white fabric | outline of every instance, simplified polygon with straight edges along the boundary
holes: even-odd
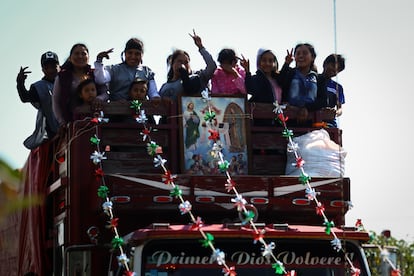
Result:
[[[306,174],[312,177],[322,176],[323,177],[339,177],[344,175],[345,169],[345,159],[347,152],[342,147],[331,140],[328,132],[324,129],[320,129],[308,133],[298,137],[294,137],[293,141],[298,144],[298,154],[305,162],[303,168]],[[287,152],[286,175],[295,175],[299,176],[301,172],[300,168],[295,168],[296,160],[293,152]]]

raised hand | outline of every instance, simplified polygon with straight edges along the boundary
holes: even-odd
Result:
[[[285,64],[289,64],[288,65],[294,60],[293,53],[293,49],[290,50],[290,52],[287,48],[287,54],[285,58]]]
[[[189,34],[193,39],[195,44],[199,49],[203,48],[203,46],[201,38],[196,34],[194,28],[193,30],[193,34],[189,33]]]
[[[113,52],[114,48],[112,48],[106,51],[101,52],[97,55],[97,59],[98,61],[102,61],[104,59],[102,58],[107,58],[107,59],[111,58],[109,56],[109,54]]]
[[[30,71],[25,71],[29,68],[27,67],[20,67],[20,70],[18,74],[16,79],[17,83],[24,83],[24,82],[26,79],[28,74],[33,73]]]
[[[240,64],[244,69],[246,73],[249,72],[250,72],[250,68],[249,59],[246,59],[242,54],[241,56],[242,58],[240,60]]]

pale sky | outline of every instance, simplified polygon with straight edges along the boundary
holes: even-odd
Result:
[[[144,63],[155,72],[158,88],[166,80],[166,57],[177,47],[189,52],[193,69],[205,67],[189,34],[194,28],[201,37],[205,46],[216,60],[219,51],[225,47],[230,47],[251,60],[251,70],[255,72],[256,54],[258,48],[264,47],[272,49],[282,64],[287,50],[293,47],[299,42],[311,42],[317,51],[316,65],[321,68],[324,57],[334,52],[334,33],[333,0],[321,0],[191,1],[186,0],[174,1],[77,0],[69,1],[43,0],[31,1],[1,0],[0,5],[0,25],[2,64],[1,82],[3,86],[0,104],[0,127],[2,134],[0,145],[0,156],[10,162],[14,168],[22,167],[29,153],[21,143],[34,130],[36,110],[30,105],[21,103],[16,90],[16,76],[21,66],[28,66],[32,73],[25,82],[27,87],[41,78],[40,55],[48,50],[56,51],[62,63],[68,57],[71,46],[80,41],[89,47],[91,65],[100,51],[115,48],[110,60],[106,64],[118,63],[126,41],[132,37],[139,37],[145,42]],[[338,80],[344,87],[346,102],[340,122],[343,133],[343,145],[348,154],[346,158],[346,174],[351,180],[351,197],[354,207],[346,216],[347,225],[354,225],[357,218],[361,218],[367,229],[378,233],[388,228],[396,238],[414,239],[414,216],[410,202],[414,193],[413,180],[410,174],[413,151],[410,118],[414,92],[409,83],[413,77],[408,67],[414,64],[413,16],[414,2],[410,0],[391,1],[347,0],[336,0],[337,26],[337,52],[346,57],[346,70],[339,75]]]

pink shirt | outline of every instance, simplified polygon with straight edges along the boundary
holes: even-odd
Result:
[[[268,78],[269,81],[272,87],[272,88],[274,95],[274,100],[275,98],[277,102],[280,103],[282,102],[282,90],[277,81],[271,78]]]
[[[231,74],[226,73],[220,66],[216,69],[213,76],[211,80],[212,88],[212,94],[246,94],[245,83],[244,85],[245,76],[245,72],[242,67],[236,66],[235,68],[238,73],[238,78]]]

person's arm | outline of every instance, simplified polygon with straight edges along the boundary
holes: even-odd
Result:
[[[212,77],[217,67],[217,66],[214,60],[209,52],[207,51],[203,45],[201,37],[196,34],[194,29],[193,34],[189,34],[193,39],[196,46],[198,47],[199,51],[203,58],[206,64],[206,68],[198,73],[200,84],[200,90],[202,90],[206,88],[209,81]]]
[[[316,98],[313,102],[305,104],[305,107],[310,111],[315,111],[327,106],[327,98],[326,83],[321,76],[317,76],[317,94]]]
[[[108,67],[104,67],[103,64],[103,59],[105,58],[109,59],[109,54],[113,52],[113,48],[110,49],[99,53],[94,64],[95,70],[94,68],[94,72],[95,82],[98,84],[102,84],[109,83],[111,80],[111,76],[109,71],[108,73]]]
[[[235,85],[240,92],[244,94],[246,94],[246,89],[244,79],[245,81],[245,71],[243,69],[239,68],[235,69],[236,73],[237,71],[237,76],[233,81]]]
[[[148,80],[148,85],[147,83],[148,88],[147,95],[149,99],[158,98],[160,98],[160,95],[158,91],[156,82],[154,77],[155,75],[155,74],[149,67],[145,66],[142,68],[144,68],[147,80]]]
[[[217,66],[214,60],[209,52],[202,46],[203,47],[198,49],[203,58],[206,64],[205,70],[201,70],[199,74],[200,78],[200,83],[203,90],[207,85],[209,81],[212,77],[217,67]]]
[[[25,103],[26,102],[30,102],[32,103],[39,102],[39,97],[36,89],[32,84],[30,87],[28,91],[25,86],[25,81],[27,77],[27,73],[28,74],[32,72],[25,70],[29,67],[21,67],[16,79],[17,85],[17,90],[21,101]]]
[[[95,82],[100,85],[108,83],[111,81],[111,76],[109,72],[108,73],[108,68],[104,67],[105,66],[101,63],[103,62],[95,61],[94,66],[94,74]]]
[[[160,97],[160,95],[157,89],[157,87],[156,83],[154,79],[150,80],[149,80],[148,84],[148,88],[149,88],[147,93],[149,98],[149,99],[158,98]]]
[[[336,114],[337,117],[341,116],[343,112],[342,107],[343,104],[345,104],[345,99],[343,87],[342,85],[338,84],[338,95],[337,99]]]

